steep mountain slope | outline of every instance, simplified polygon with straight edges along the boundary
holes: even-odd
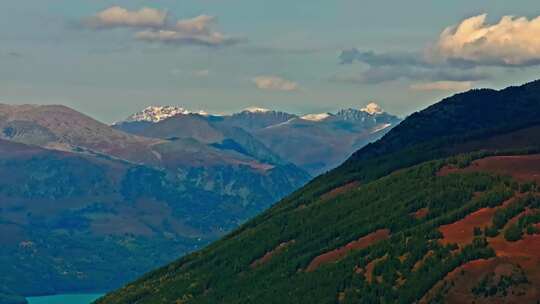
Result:
[[[101,299],[97,303],[429,303],[504,303],[535,303],[540,296],[540,226],[540,193],[536,183],[540,172],[540,121],[540,81],[500,91],[478,90],[454,96],[412,115],[377,142],[360,150],[339,168],[318,178],[226,237],[202,250],[146,275],[139,280]]]
[[[397,127],[393,129],[379,141],[373,143],[358,151],[346,162],[339,168],[330,174],[321,177],[319,181],[331,187],[335,185],[328,181],[334,179],[333,175],[338,175],[347,180],[370,180],[387,174],[397,169],[416,164],[423,161],[449,156],[461,152],[467,152],[483,149],[510,149],[530,146],[535,147],[534,137],[529,142],[520,137],[516,138],[510,136],[504,137],[506,141],[497,143],[496,139],[498,135],[537,125],[540,121],[536,111],[538,107],[538,89],[540,81],[536,81],[517,87],[510,87],[500,91],[487,89],[473,90],[450,97],[419,112],[411,115]]]
[[[0,272],[11,274],[0,277],[0,293],[25,295],[106,290],[122,284],[185,253],[192,251],[231,230],[303,184],[309,179],[309,175],[300,169],[287,163],[204,143],[191,138],[149,138],[126,133],[107,126],[71,109],[60,106],[15,106],[1,105],[0,113],[0,230]]]

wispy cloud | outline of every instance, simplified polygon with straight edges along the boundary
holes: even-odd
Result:
[[[490,75],[473,66],[467,66],[466,70],[463,66],[453,66],[444,62],[433,63],[426,59],[422,53],[401,53],[397,52],[391,53],[376,53],[372,51],[361,51],[357,49],[343,50],[339,57],[341,64],[351,64],[355,62],[361,62],[369,67],[364,71],[352,77],[333,76],[332,80],[342,82],[351,82],[373,84],[403,79],[415,81],[475,81],[488,79]]]
[[[170,74],[173,76],[191,76],[199,78],[205,78],[210,76],[212,72],[208,69],[194,70],[188,70],[176,69],[177,68],[170,70]]]
[[[7,55],[12,58],[22,58],[23,56],[23,54],[19,52],[15,51],[10,51],[6,53],[8,54]]]
[[[259,76],[252,79],[252,80],[256,87],[263,90],[282,91],[295,91],[299,89],[298,83],[279,77],[274,76]]]
[[[465,70],[458,68],[448,66],[426,65],[411,65],[400,63],[394,63],[390,64],[384,64],[372,66],[368,64],[368,68],[364,71],[356,73],[352,75],[334,75],[330,80],[336,82],[375,84],[399,80],[424,81],[432,82],[437,81],[476,81],[489,79],[490,74],[483,71],[477,68],[470,68]]]
[[[378,67],[383,66],[430,66],[431,64],[427,62],[417,53],[393,52],[395,53],[376,53],[372,51],[361,51],[355,48],[342,51],[339,57],[341,64],[351,64],[356,61],[365,63],[369,65]]]
[[[210,75],[210,70],[206,69],[202,70],[200,70],[194,71],[193,75],[197,77],[198,77],[202,78],[207,77]]]
[[[419,83],[411,85],[409,89],[416,91],[451,91],[453,92],[466,91],[471,89],[473,85],[471,81],[436,81],[438,82]]]
[[[244,39],[236,37],[232,37],[213,29],[216,19],[214,16],[202,15],[189,19],[181,20],[175,20],[167,11],[150,8],[141,8],[140,10],[132,11],[118,6],[114,6],[104,10],[89,18],[84,19],[82,24],[89,28],[100,29],[110,29],[122,27],[139,30],[134,34],[134,38],[141,41],[179,45],[197,45],[211,47],[216,47],[236,44],[244,41]]]

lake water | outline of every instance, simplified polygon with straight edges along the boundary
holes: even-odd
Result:
[[[68,294],[66,295],[40,296],[41,297],[27,297],[29,304],[89,304],[103,295],[104,294]]]

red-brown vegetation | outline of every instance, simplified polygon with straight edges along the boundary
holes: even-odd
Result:
[[[453,173],[457,173],[463,170],[453,165],[448,165],[444,166],[438,171],[436,175],[439,176],[446,176]]]
[[[540,235],[538,234],[529,235],[525,234],[523,235],[523,239],[515,242],[507,242],[502,235],[502,234],[495,238],[489,239],[489,245],[495,250],[497,257],[517,257],[515,256],[540,259]]]
[[[373,275],[373,271],[376,265],[381,262],[387,259],[389,257],[386,255],[382,257],[374,260],[367,264],[366,267],[365,273],[366,277],[366,281],[371,284],[371,282],[372,284],[374,279]],[[382,278],[378,277],[376,278],[379,283],[382,281]]]
[[[305,271],[310,272],[315,270],[322,265],[325,264],[337,261],[345,257],[349,252],[366,248],[375,243],[382,240],[388,239],[390,235],[390,231],[387,229],[380,229],[346,245],[337,249],[330,251],[320,255],[313,259]]]
[[[355,181],[349,183],[342,186],[336,188],[326,193],[321,196],[321,200],[325,201],[330,200],[342,194],[346,193],[355,189],[359,187],[361,182]]]
[[[504,234],[500,233],[496,238],[488,238],[489,246],[495,251],[496,257],[486,260],[478,260],[467,263],[451,272],[441,281],[437,283],[431,291],[427,293],[420,303],[427,303],[437,295],[442,295],[445,303],[531,303],[540,298],[540,234],[523,234],[523,239],[513,242],[509,242],[504,238]],[[472,231],[473,227],[482,227],[490,224],[494,213],[498,208],[504,208],[513,202],[516,197],[495,208],[485,208],[471,214],[465,218],[452,224],[439,227],[444,236],[442,244],[455,243],[463,245],[471,242],[474,236]],[[509,277],[513,273],[521,273],[527,277],[528,283],[510,285],[505,293],[486,297],[482,295],[474,294],[472,290],[488,277],[492,278],[492,284],[496,284],[504,276]],[[527,209],[510,220],[501,231],[516,223],[522,217],[533,212]]]
[[[424,297],[419,303],[428,303],[438,294],[442,295],[444,303],[510,303],[533,303],[540,295],[540,272],[538,268],[539,259],[533,259],[513,256],[515,257],[499,257],[472,261],[461,266],[452,271],[442,280],[435,285]],[[523,273],[527,278],[530,284],[517,284],[508,287],[506,295],[498,294],[486,297],[482,295],[474,294],[473,289],[478,286],[482,280],[489,276],[495,279],[493,281],[499,281],[502,276],[510,277],[513,273]]]
[[[430,250],[421,258],[423,259],[418,260],[413,267],[412,270],[414,272],[421,268],[424,263],[426,260],[427,259],[435,254],[436,253],[432,250]]]
[[[454,166],[444,166],[438,173],[439,176],[444,176],[452,173],[461,172],[486,172],[503,175],[509,175],[521,182],[530,181],[534,181],[540,184],[540,154],[536,154],[532,155],[500,156],[488,157],[473,161],[470,166],[461,169]]]
[[[265,253],[262,257],[258,259],[251,263],[251,268],[255,268],[262,265],[267,263],[268,262],[276,255],[280,253],[284,250],[289,246],[295,242],[293,239],[292,241],[284,242],[278,245],[277,247],[270,251]]]
[[[445,245],[448,244],[455,243],[459,245],[463,245],[471,243],[474,238],[474,228],[477,227],[484,228],[490,225],[497,208],[483,208],[470,214],[463,219],[448,225],[445,225],[438,228],[443,235],[443,239],[440,240],[440,243]]]
[[[422,219],[426,217],[429,213],[429,209],[427,208],[422,208],[416,211],[417,212],[412,213],[412,216],[417,219]]]
[[[496,211],[500,208],[505,208],[523,196],[523,194],[516,194],[515,196],[504,202],[501,206],[493,208],[483,208],[466,216],[465,218],[450,224],[439,227],[439,231],[443,234],[443,239],[440,240],[440,243],[445,245],[455,243],[461,246],[471,243],[474,238],[474,228],[477,227],[483,229],[491,225]],[[479,193],[474,195],[480,195]]]

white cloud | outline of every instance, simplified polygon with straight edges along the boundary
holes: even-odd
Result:
[[[177,21],[176,26],[176,30],[186,33],[199,34],[208,34],[211,32],[210,27],[211,24],[214,23],[216,18],[213,16],[201,15],[191,19],[181,20]]]
[[[451,91],[458,92],[470,90],[472,87],[472,82],[468,81],[438,81],[436,82],[420,83],[411,85],[409,89],[416,91]]]
[[[189,19],[181,20],[175,20],[165,11],[149,8],[143,8],[137,11],[133,11],[117,6],[113,6],[102,11],[84,21],[85,25],[92,28],[107,29],[122,27],[139,29],[134,36],[136,40],[151,42],[166,43],[180,45],[200,45],[212,47],[230,45],[242,42],[243,40],[235,37],[231,37],[213,29],[216,19],[214,16],[202,15]]]
[[[474,64],[516,66],[540,64],[540,16],[530,20],[525,17],[504,16],[498,23],[491,25],[486,23],[487,14],[483,14],[463,20],[460,24],[446,28],[441,34],[434,50],[434,56],[444,60],[460,60]]]
[[[212,26],[215,22],[216,17],[205,15],[201,15],[194,18],[177,21],[173,27],[155,30],[147,30],[136,33],[135,37],[140,40],[155,42],[182,44],[192,44],[210,46],[218,46],[235,44],[242,41],[240,39],[227,36],[220,32],[213,30]]]
[[[113,6],[98,13],[94,16],[86,20],[85,24],[90,27],[97,28],[133,27],[136,28],[157,28],[165,26],[167,16],[167,12],[145,7],[137,11],[133,11],[117,6]]]
[[[295,82],[288,80],[275,76],[259,76],[252,79],[253,83],[255,84],[257,88],[264,90],[285,91],[294,91],[298,89],[299,85]]]

